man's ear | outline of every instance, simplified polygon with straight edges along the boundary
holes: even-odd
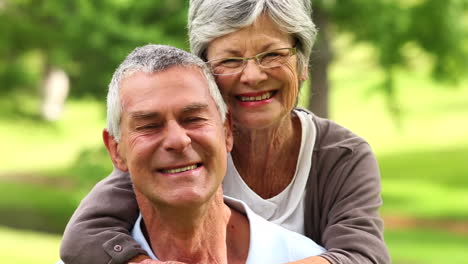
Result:
[[[110,135],[107,129],[103,129],[103,140],[108,152],[115,167],[122,171],[128,172],[128,168],[127,166],[124,158],[122,158],[119,152],[119,143],[115,140],[113,136]]]
[[[230,152],[232,150],[233,144],[233,133],[232,128],[233,130],[232,123],[232,118],[230,113],[229,111],[226,115],[226,119],[224,124],[225,136],[226,144],[226,148],[227,152]]]
[[[301,75],[299,77],[299,81],[303,82],[304,81],[308,80],[308,65],[305,65],[302,70]]]

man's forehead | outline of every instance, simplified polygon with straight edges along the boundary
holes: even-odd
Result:
[[[193,65],[194,66],[186,65],[175,65],[165,69],[152,71],[148,71],[144,69],[138,69],[130,70],[125,74],[121,80],[121,84],[127,82],[136,78],[146,77],[148,78],[153,77],[160,78],[164,78],[172,73],[176,72],[180,74],[178,77],[181,78],[186,75],[198,76],[202,80],[206,83],[206,87],[208,88],[208,81],[207,81],[203,71],[200,67]]]
[[[210,113],[210,115],[219,115],[219,111],[217,106],[209,91],[208,83],[202,73],[197,72],[192,69],[174,69],[175,71],[162,72],[157,75],[150,75],[143,73],[139,76],[135,75],[136,80],[127,82],[121,94],[122,113],[127,116],[132,120],[137,120],[164,119],[170,116],[175,117],[198,112]]]
[[[198,101],[204,103],[213,100],[209,91],[209,84],[200,68],[194,67],[186,67],[176,66],[163,71],[150,73],[142,71],[136,72],[124,79],[121,84],[120,100],[124,108],[130,104],[134,106],[146,101],[153,101],[164,104],[166,102],[173,102],[174,97],[182,102],[189,103]]]
[[[209,111],[209,107],[208,103],[197,102],[193,102],[181,107],[178,110],[177,108],[171,109],[182,115],[187,114],[206,111]],[[150,119],[161,118],[163,115],[163,113],[158,111],[144,110],[134,110],[136,111],[131,111],[127,114],[133,119],[142,119],[142,120],[146,119]]]

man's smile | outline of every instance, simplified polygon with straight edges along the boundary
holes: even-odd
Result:
[[[197,163],[195,164],[182,166],[174,168],[168,169],[161,169],[157,171],[168,174],[180,173],[183,172],[195,169],[203,165],[201,163]]]

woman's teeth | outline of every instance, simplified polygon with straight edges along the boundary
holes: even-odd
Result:
[[[273,94],[273,92],[268,92],[260,96],[239,96],[239,97],[242,102],[249,102],[265,100],[271,98]]]
[[[190,170],[197,168],[197,165],[192,165],[188,166],[179,168],[164,170],[161,172],[166,173],[178,173]]]

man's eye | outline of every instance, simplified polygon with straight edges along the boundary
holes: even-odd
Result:
[[[185,121],[185,122],[192,123],[201,122],[206,120],[205,118],[197,117],[188,117],[190,118],[186,118]]]
[[[139,126],[135,129],[137,130],[149,130],[158,128],[158,125],[156,124],[147,124],[149,125],[145,125]]]

